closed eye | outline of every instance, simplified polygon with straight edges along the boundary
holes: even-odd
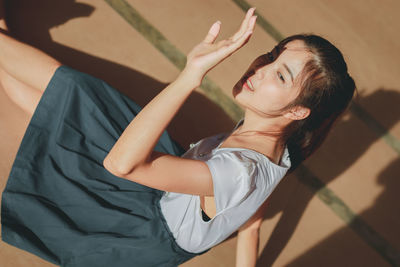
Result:
[[[277,74],[279,79],[281,79],[284,83],[285,81],[285,80],[281,73],[278,71]]]

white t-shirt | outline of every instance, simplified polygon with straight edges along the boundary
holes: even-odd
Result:
[[[223,141],[231,133],[224,133],[205,138],[192,145],[181,157],[202,160],[207,164],[212,175],[216,208],[216,215],[209,221],[203,221],[200,203],[200,196],[173,192],[165,192],[160,200],[161,209],[169,227],[178,245],[186,251],[197,253],[207,250],[225,240],[250,218],[265,201],[285,175],[290,167],[289,150],[286,146],[279,166],[272,162],[264,155],[253,150],[242,148],[219,148]],[[232,132],[242,123],[241,119]]]

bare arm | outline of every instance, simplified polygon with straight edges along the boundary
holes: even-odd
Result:
[[[260,229],[263,219],[266,210],[269,203],[269,199],[267,199],[259,208],[255,214],[239,229],[237,237],[236,262],[236,267],[255,267],[257,262],[259,246],[259,237]]]
[[[236,259],[236,267],[255,267],[256,265],[258,255],[259,243],[259,229],[250,229],[246,231],[239,231],[237,238]]]
[[[137,116],[132,120],[103,161],[104,167],[110,172],[119,177],[130,180],[160,190],[197,195],[213,195],[213,184],[211,174],[206,163],[199,160],[187,159],[176,156],[158,152],[153,150],[162,133],[190,94],[201,82],[206,73],[245,44],[251,35],[255,25],[254,7],[247,12],[239,30],[230,39],[215,42],[220,30],[220,23],[214,23],[203,41],[192,49],[187,58],[186,66],[177,79],[168,86],[141,110]]]
[[[151,153],[162,133],[193,90],[199,85],[198,82],[183,71],[177,79],[164,89],[145,106],[133,119],[114,145],[105,159],[105,164],[112,169],[121,174],[128,174],[136,167],[150,160]]]

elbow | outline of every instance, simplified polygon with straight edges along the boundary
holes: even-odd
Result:
[[[113,168],[113,166],[111,166],[111,163],[108,157],[105,157],[103,161],[103,166],[108,172],[109,170],[109,172],[114,174],[115,172]]]
[[[108,171],[113,174],[117,176],[120,176],[128,174],[131,171],[122,168],[118,168],[108,157],[105,157],[104,161],[103,159],[103,167]]]

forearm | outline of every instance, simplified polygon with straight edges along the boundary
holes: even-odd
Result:
[[[135,117],[121,135],[110,151],[104,161],[104,165],[106,165],[113,170],[119,173],[127,174],[137,166],[147,161],[147,160],[158,141],[161,135],[177,112],[194,89],[200,85],[198,79],[190,76],[183,71],[174,82],[170,84],[165,88],[144,107]]]
[[[193,90],[200,85],[203,78],[210,70],[245,44],[254,30],[256,17],[253,14],[255,9],[251,8],[246,14],[240,28],[231,38],[215,43],[220,31],[220,23],[217,22],[212,25],[204,40],[197,45],[188,53],[187,57],[186,66],[177,79],[156,96],[150,103],[146,105],[138,115],[131,122],[105,158],[103,164],[107,169],[115,171],[122,174],[128,174],[136,167],[148,161],[152,151],[162,133],[175,115],[184,102]]]
[[[257,262],[259,245],[259,230],[255,229],[256,230],[250,230],[238,232],[237,240],[236,259],[236,267],[255,267]]]

